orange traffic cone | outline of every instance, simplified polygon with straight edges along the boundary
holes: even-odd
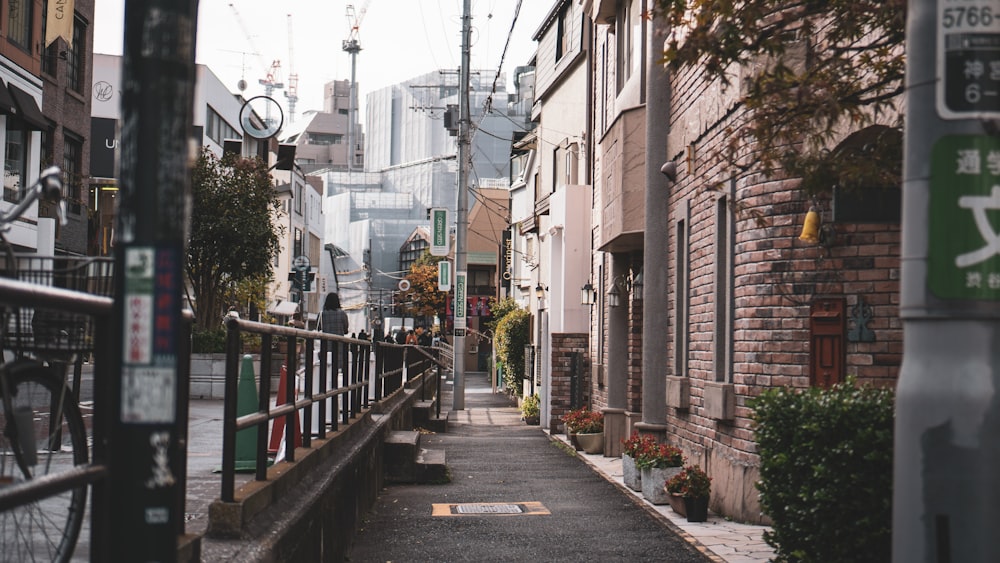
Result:
[[[274,456],[278,452],[285,433],[285,416],[281,416],[273,420],[271,437],[269,442],[268,453]],[[286,386],[287,370],[285,365],[282,365],[280,372],[280,382],[278,388],[275,406],[279,406],[289,402],[286,396]],[[296,413],[295,420],[294,435],[295,447],[299,447],[302,445],[301,432],[298,414]]]

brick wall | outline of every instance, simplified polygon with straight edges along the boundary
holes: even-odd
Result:
[[[584,333],[552,333],[550,416],[550,428],[561,428],[561,417],[571,410],[571,380],[574,354],[578,354],[579,384],[582,393],[583,405],[590,405],[590,364],[588,352],[589,348],[589,336]]]

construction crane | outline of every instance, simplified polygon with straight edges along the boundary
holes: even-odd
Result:
[[[275,89],[283,89],[284,85],[281,80],[281,64],[279,59],[275,59],[268,65],[257,47],[253,38],[245,24],[238,10],[234,4],[230,3],[229,5],[254,54],[258,60],[264,73],[264,78],[259,79],[258,83],[264,86],[266,96],[270,98]],[[267,113],[264,117],[265,121],[269,126],[273,125],[275,120],[270,113],[270,106],[268,106]],[[245,81],[241,81],[241,85],[245,86]]]
[[[287,14],[288,30],[288,64],[289,68],[288,83],[288,87],[285,92],[285,96],[288,103],[289,117],[289,122],[294,122],[295,118],[295,109],[298,98],[297,94],[298,76],[294,69],[293,47],[294,39],[292,14]]]
[[[356,67],[357,54],[361,51],[359,36],[360,25],[372,0],[366,0],[360,11],[356,13],[353,4],[348,4],[345,9],[349,27],[348,38],[342,42],[342,49],[351,55],[351,90],[349,100],[348,141],[348,172],[352,171],[356,155],[355,126],[356,120],[357,98]]]

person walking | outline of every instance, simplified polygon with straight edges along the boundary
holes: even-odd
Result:
[[[325,333],[338,335],[342,336],[347,334],[348,330],[348,318],[346,313],[341,307],[339,296],[337,293],[328,293],[325,300],[320,320],[320,328]],[[347,347],[346,343],[340,342],[334,342],[333,348],[339,369],[344,370],[346,365]]]

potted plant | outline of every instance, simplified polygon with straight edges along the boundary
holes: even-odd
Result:
[[[523,398],[521,405],[522,419],[529,425],[540,425],[540,403],[537,395],[530,395]]]
[[[636,464],[636,459],[641,446],[645,437],[640,436],[637,431],[633,431],[629,438],[622,440],[622,457],[623,479],[625,485],[635,491],[641,491],[641,474],[640,470]]]
[[[587,411],[584,416],[580,417],[575,426],[577,442],[584,451],[589,454],[594,454],[603,453],[604,447],[604,428],[603,413],[594,411]]]
[[[576,439],[578,428],[582,426],[590,411],[587,407],[580,407],[580,408],[570,411],[563,415],[560,419],[564,424],[567,435],[574,447],[578,450],[582,449]]]
[[[641,489],[644,498],[654,504],[660,505],[669,503],[669,497],[664,487],[665,483],[679,472],[684,464],[684,458],[680,448],[667,444],[660,444],[651,436],[647,436],[641,442],[637,451],[636,464],[641,473]]]
[[[683,512],[674,507],[675,511],[686,516],[689,522],[703,522],[707,520],[707,513],[711,487],[711,478],[697,465],[686,467],[666,483],[664,489],[675,498],[679,496],[683,501]]]

